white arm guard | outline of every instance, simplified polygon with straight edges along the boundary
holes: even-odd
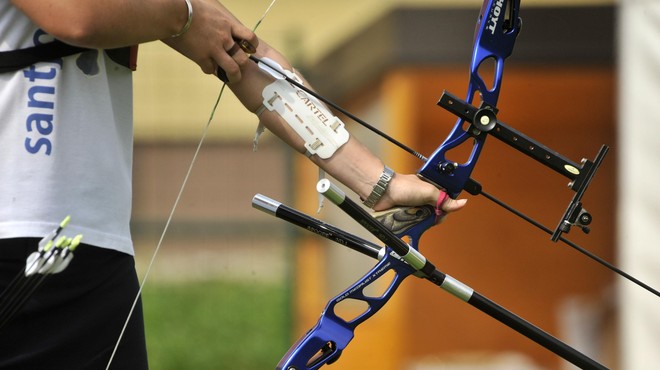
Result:
[[[284,69],[276,62],[267,58],[262,58],[269,64],[259,63],[260,67],[277,79],[273,83],[265,87],[262,93],[264,99],[263,104],[266,109],[277,112],[295,131],[304,140],[308,155],[317,155],[323,159],[329,159],[349,138],[349,134],[341,120],[330,112],[323,103],[285,80],[282,75],[272,70],[275,68],[297,82],[302,83],[301,79],[294,73]]]

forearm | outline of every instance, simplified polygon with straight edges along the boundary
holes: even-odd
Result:
[[[246,40],[256,47],[258,40],[252,31],[246,27],[217,0],[189,0],[192,10],[191,22],[185,33],[180,35],[189,19],[189,9],[185,0],[9,0],[37,25],[56,38],[68,44],[91,48],[114,48],[134,45],[155,40],[162,40],[168,45],[199,65],[206,74],[213,74],[219,66],[225,71],[230,81],[238,81],[241,77],[240,68],[247,63],[247,55],[241,51],[232,57],[227,52],[233,44],[235,39]]]
[[[23,12],[36,24],[55,37],[65,42],[78,46],[98,48],[111,48],[138,44],[144,42],[166,38],[179,32],[187,20],[187,7],[184,0],[115,0],[111,1],[91,0],[11,0],[13,4]]]
[[[351,136],[348,142],[343,145],[329,158],[325,159],[312,155],[309,159],[359,195],[363,199],[367,198],[380,177],[384,167],[384,163],[355,138]],[[396,205],[406,205],[435,204],[440,191],[430,184],[423,182],[413,175],[401,175],[397,174],[390,184],[390,188],[381,202],[377,203],[376,209],[382,209]],[[256,64],[252,63],[244,66],[242,80],[238,83],[229,85],[237,97],[250,111],[255,112],[262,106],[263,101],[262,92],[265,86],[273,82],[273,77],[262,71]],[[301,153],[305,152],[304,141],[286,122],[278,113],[264,110],[259,117],[262,124],[271,131]],[[271,48],[264,42],[260,41],[256,56],[260,58],[267,57],[274,60],[287,70],[294,70],[288,61],[275,50]],[[306,87],[310,85],[305,81]]]

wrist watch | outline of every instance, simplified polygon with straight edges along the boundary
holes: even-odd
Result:
[[[378,181],[374,186],[371,193],[368,198],[362,203],[369,208],[373,208],[374,206],[380,199],[383,196],[395,174],[395,172],[386,165]]]

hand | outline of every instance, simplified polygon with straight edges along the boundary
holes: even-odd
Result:
[[[390,184],[387,190],[379,202],[375,205],[374,210],[379,211],[388,209],[397,206],[413,206],[428,205],[437,206],[438,199],[440,199],[441,191],[433,185],[421,179],[415,175],[397,173]],[[440,209],[446,213],[450,213],[462,209],[467,202],[467,199],[461,199],[457,200],[449,198],[440,205]]]
[[[250,29],[246,27],[237,19],[221,4],[214,0],[191,0],[193,8],[193,18],[189,31],[179,37],[162,40],[167,44],[199,65],[204,73],[213,74],[220,68],[225,72],[229,82],[238,82],[242,79],[241,68],[249,62],[248,56],[242,48],[236,46],[236,40],[244,40],[255,49],[258,45],[258,38]]]

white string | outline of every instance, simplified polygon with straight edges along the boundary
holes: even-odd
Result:
[[[168,217],[165,225],[146,270],[138,291],[136,295],[115,345],[106,367],[106,370],[109,370],[120,343],[139,300],[144,287],[155,261],[156,257],[160,250],[165,236],[168,230],[173,217],[188,181],[193,168],[199,154],[208,132],[218,106],[227,84],[223,83],[207,122],[204,128],[199,142],[176,198]],[[253,29],[254,33],[258,27],[268,14],[277,0],[272,1]]]

